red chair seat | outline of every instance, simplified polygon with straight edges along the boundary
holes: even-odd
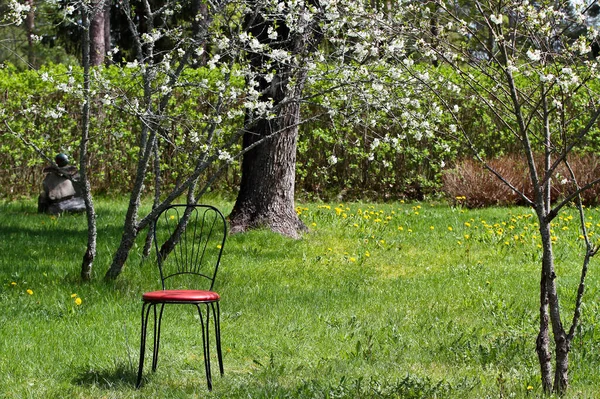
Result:
[[[143,294],[143,300],[147,302],[214,302],[219,300],[220,296],[216,292],[201,290],[161,290],[159,291],[147,292]]]

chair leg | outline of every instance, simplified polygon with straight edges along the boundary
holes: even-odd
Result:
[[[141,317],[141,329],[140,358],[139,362],[138,375],[136,384],[136,388],[139,388],[141,384],[143,369],[145,351],[146,341],[147,326],[150,309],[153,306],[150,304],[144,303],[142,308]],[[148,308],[146,309],[147,304]]]
[[[210,365],[210,358],[208,340],[208,320],[209,316],[208,305],[207,303],[207,324],[205,329],[204,321],[201,309],[200,310],[200,305],[196,305],[199,315],[202,330],[203,350],[204,359],[208,390],[211,391],[212,389],[212,383]]]
[[[155,326],[154,347],[152,369],[153,373],[156,371],[160,344],[161,326],[162,318],[165,304],[162,302],[159,315],[158,322],[158,326],[156,329],[156,309],[155,312]]]
[[[215,326],[215,334],[217,351],[220,373],[222,376],[224,373],[221,344],[220,327],[220,311],[219,302],[215,303],[211,303],[211,307],[212,307]],[[216,312],[215,309],[215,304],[216,306]]]

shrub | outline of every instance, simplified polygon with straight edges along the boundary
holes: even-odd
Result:
[[[481,163],[472,159],[462,159],[452,168],[445,171],[442,178],[442,190],[453,202],[458,202],[470,208],[475,208],[496,205],[525,205],[523,199],[499,179],[483,167]],[[531,186],[527,165],[519,155],[511,154],[488,161],[489,166],[501,175],[516,188],[532,199],[534,195]],[[600,177],[600,157],[593,154],[574,154],[568,161],[580,187],[585,185]],[[567,196],[574,191],[576,186],[570,177],[570,173],[563,163],[557,170],[553,178],[551,197],[554,202]],[[599,204],[600,186],[596,185],[582,193],[582,199],[585,205],[595,205]],[[542,156],[537,156],[536,162],[540,171],[543,161]]]

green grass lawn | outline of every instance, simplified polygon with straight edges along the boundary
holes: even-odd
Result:
[[[222,336],[226,374],[220,378],[213,358],[213,392],[206,389],[199,327],[192,308],[167,307],[157,373],[151,373],[147,357],[143,388],[134,389],[138,361],[141,293],[159,287],[153,261],[141,261],[141,239],[118,281],[109,283],[102,280],[118,242],[126,199],[117,203],[97,199],[99,237],[94,282],[83,285],[79,280],[79,268],[86,242],[84,215],[49,216],[37,214],[33,200],[0,205],[0,398],[417,398],[521,398],[542,396],[535,349],[538,304],[540,255],[535,219],[527,208],[469,210],[438,204],[301,204],[297,210],[311,231],[300,240],[290,240],[264,230],[229,236],[215,290],[222,294]],[[581,326],[571,352],[571,398],[600,398],[600,323],[597,262],[593,261],[587,286]],[[571,209],[555,222],[556,257],[565,324],[569,324],[580,265],[581,242],[575,213]],[[600,234],[600,210],[588,210],[588,226]],[[216,200],[216,204],[227,213],[232,204]]]

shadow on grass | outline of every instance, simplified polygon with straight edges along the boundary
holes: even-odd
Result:
[[[134,388],[137,378],[137,370],[133,370],[131,366],[125,363],[120,363],[108,368],[100,369],[89,368],[89,369],[78,374],[72,381],[74,385],[89,386],[95,386],[101,388],[110,389],[127,386]]]

